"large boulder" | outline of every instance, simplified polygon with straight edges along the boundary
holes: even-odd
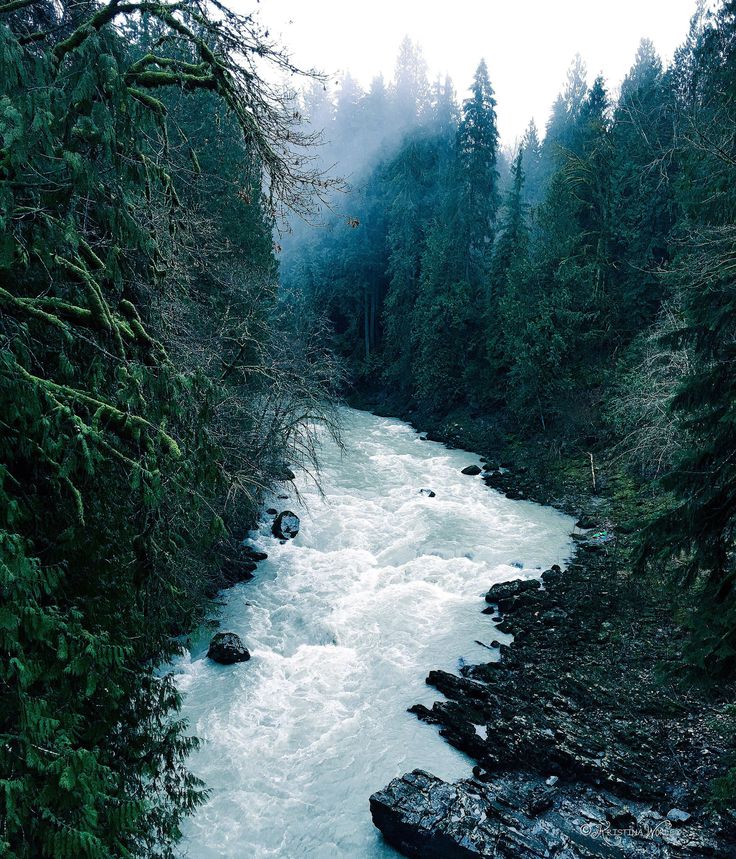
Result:
[[[486,602],[496,604],[500,601],[507,600],[513,597],[517,597],[526,591],[535,590],[540,588],[540,582],[535,579],[517,579],[511,581],[499,583],[491,587],[485,598]]]
[[[426,488],[422,488],[419,492],[420,495],[432,498],[436,496],[436,494],[433,490]]]
[[[230,632],[222,632],[216,634],[211,640],[207,654],[207,657],[220,664],[228,665],[248,661],[250,658],[250,654],[243,644],[241,639],[237,634]]]
[[[481,468],[477,465],[473,464],[466,467],[461,470],[461,473],[465,475],[474,476],[481,474]]]
[[[370,807],[374,825],[381,831],[386,841],[406,856],[418,859],[467,859],[488,856],[498,835],[495,826],[486,823],[488,803],[480,785],[476,795],[461,792],[455,787],[422,770],[414,771],[394,780],[384,789],[370,796]]]
[[[293,539],[298,534],[300,527],[300,519],[296,514],[289,510],[285,510],[278,514],[272,525],[272,532],[278,539]]]

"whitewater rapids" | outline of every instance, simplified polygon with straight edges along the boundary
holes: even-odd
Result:
[[[430,669],[456,671],[463,662],[489,661],[495,654],[475,642],[508,641],[482,612],[482,596],[493,583],[519,577],[535,577],[555,562],[563,566],[571,551],[572,519],[550,508],[506,498],[460,470],[478,461],[474,455],[421,439],[409,424],[345,409],[344,453],[326,437],[321,452],[322,495],[307,479],[298,478],[301,499],[273,500],[278,509],[291,509],[301,517],[301,531],[294,540],[281,545],[270,533],[271,517],[265,516],[251,544],[270,555],[258,568],[255,579],[227,591],[219,629],[238,633],[252,654],[250,662],[225,667],[206,660],[207,638],[196,639],[190,654],[175,666],[184,699],[183,715],[204,744],[189,763],[212,791],[211,799],[186,823],[181,855],[197,859],[307,859],[373,859],[397,856],[372,826],[367,797],[396,776],[419,766],[448,781],[469,776],[472,762],[406,710],[416,702],[429,706],[441,696],[423,682]],[[434,499],[420,494],[422,487],[435,491]]]

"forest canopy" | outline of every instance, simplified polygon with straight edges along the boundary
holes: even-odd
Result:
[[[282,280],[329,314],[334,349],[349,362],[355,401],[408,417],[418,425],[452,419],[486,426],[504,443],[543,451],[550,464],[571,457],[604,459],[640,496],[638,570],[657,566],[697,609],[685,609],[693,631],[689,660],[707,673],[733,672],[736,654],[733,455],[736,444],[732,363],[734,351],[734,254],[736,250],[736,3],[729,0],[697,11],[686,39],[666,68],[649,40],[643,40],[615,98],[600,75],[591,84],[580,56],[574,59],[543,134],[533,122],[512,152],[499,147],[496,100],[486,64],[481,60],[467,93],[458,100],[451,80],[429,81],[419,47],[406,38],[390,85],[378,77],[364,93],[348,75],[333,100],[315,88],[305,93],[305,111],[334,143],[324,158],[339,161],[354,139],[364,141],[368,157],[352,168],[350,194],[325,220],[319,236],[297,231],[283,254]]]

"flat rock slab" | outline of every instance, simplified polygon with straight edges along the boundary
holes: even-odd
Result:
[[[370,805],[373,821],[388,842],[406,856],[422,859],[469,859],[491,855],[489,851],[495,839],[495,833],[485,825],[487,800],[481,787],[477,794],[461,792],[455,785],[451,785],[422,770],[414,771],[394,780],[384,789],[371,796]]]
[[[549,786],[541,779],[526,773],[491,774],[482,781],[471,779],[449,784],[423,770],[415,770],[393,781],[369,799],[373,821],[389,844],[411,859],[590,859],[693,859],[697,857],[731,857],[730,845],[722,844],[693,825],[685,832],[644,804],[623,801],[607,791],[596,791],[573,784]]]

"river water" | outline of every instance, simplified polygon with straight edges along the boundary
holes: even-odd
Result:
[[[403,772],[420,766],[449,781],[469,776],[472,762],[406,710],[414,703],[430,704],[441,696],[423,682],[430,669],[456,670],[464,662],[488,661],[495,655],[475,641],[507,640],[481,612],[483,595],[494,582],[537,575],[553,563],[563,564],[571,552],[572,519],[546,507],[507,499],[459,470],[479,460],[473,455],[424,440],[406,423],[345,409],[344,454],[326,437],[321,454],[323,496],[308,480],[298,480],[301,499],[276,500],[274,506],[291,509],[302,518],[298,537],[283,545],[271,536],[268,516],[251,543],[270,555],[259,567],[254,580],[226,592],[220,629],[237,632],[253,655],[249,662],[225,667],[205,659],[207,641],[203,637],[175,667],[192,731],[206,741],[190,764],[213,792],[210,799],[186,825],[182,855],[197,859],[224,857],[243,859],[376,859],[397,856],[371,824],[368,796]],[[436,491],[434,499],[420,494],[421,487]]]

